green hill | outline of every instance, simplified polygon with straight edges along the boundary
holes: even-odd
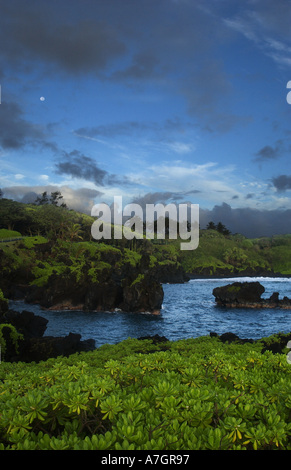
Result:
[[[2,251],[10,256],[17,249],[17,256],[21,256],[20,251],[31,247],[38,243],[51,242],[58,251],[64,250],[64,257],[70,247],[69,256],[71,260],[75,253],[80,254],[79,249],[89,249],[90,252],[101,249],[103,253],[107,249],[116,248],[129,263],[135,263],[145,254],[150,257],[150,265],[155,267],[157,272],[164,273],[160,279],[171,282],[171,275],[168,279],[164,276],[167,269],[173,275],[175,270],[183,270],[190,277],[216,276],[220,277],[244,275],[291,275],[291,234],[250,239],[238,234],[232,235],[226,230],[224,234],[212,229],[200,230],[198,249],[191,251],[180,251],[180,240],[149,240],[145,238],[141,240],[128,240],[124,238],[120,240],[107,240],[95,241],[91,235],[91,226],[95,219],[88,215],[50,204],[41,205],[23,204],[7,199],[0,199],[0,238]],[[23,236],[23,243],[19,245],[17,241],[5,246],[3,241]],[[101,269],[103,260],[99,257],[99,269]],[[47,261],[52,265],[57,264],[51,259]],[[75,248],[71,247],[73,243]]]
[[[181,254],[181,262],[188,274],[215,275],[221,276],[226,275],[270,275],[274,274],[291,275],[291,235],[285,235],[277,236],[266,238],[248,239],[241,235],[229,235],[225,236],[213,230],[202,230],[200,233],[199,247],[193,252],[185,252]]]

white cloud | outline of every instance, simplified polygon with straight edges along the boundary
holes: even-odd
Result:
[[[49,180],[49,176],[44,174],[45,175],[41,175],[40,174],[39,179],[43,181],[48,181]]]
[[[26,177],[22,174],[15,174],[14,176],[16,180],[21,180],[25,178]]]
[[[195,150],[195,148],[191,143],[187,143],[176,141],[174,142],[170,142],[165,144],[168,148],[176,153],[181,154],[186,154],[191,152]]]
[[[286,16],[290,17],[290,6],[284,5],[278,3],[278,8],[273,9],[275,2],[266,2],[270,5],[265,5],[266,9],[258,7],[258,11],[248,11],[247,9],[239,16],[232,18],[226,18],[222,20],[224,24],[231,29],[241,34],[246,38],[251,41],[276,63],[282,66],[291,66],[290,54],[291,50],[289,33],[284,35],[284,40],[282,40],[282,32],[286,27]],[[286,10],[284,14],[285,7]]]

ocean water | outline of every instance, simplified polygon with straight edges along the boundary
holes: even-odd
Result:
[[[192,280],[184,284],[163,284],[164,298],[163,306],[160,316],[156,316],[146,313],[101,312],[63,311],[46,311],[35,305],[31,305],[18,301],[10,301],[10,307],[20,311],[26,309],[44,317],[49,320],[45,336],[65,336],[71,332],[81,334],[83,340],[91,338],[95,340],[96,347],[106,344],[115,344],[125,339],[158,334],[164,336],[173,341],[182,339],[199,337],[214,332],[221,334],[228,332],[233,332],[241,338],[249,338],[256,339],[280,332],[287,333],[291,331],[291,310],[278,309],[235,309],[216,306],[212,292],[215,287],[225,285],[237,281],[259,281],[265,288],[265,292],[261,297],[269,297],[274,292],[279,292],[279,298],[291,297],[291,279],[285,278],[260,278],[212,279]]]

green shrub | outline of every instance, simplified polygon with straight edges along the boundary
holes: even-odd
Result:
[[[261,354],[261,343],[223,344],[216,338],[204,337],[156,345],[149,340],[142,341],[130,339],[116,345],[105,345],[93,352],[76,354],[67,358],[61,357],[37,364],[9,363],[2,362],[0,369],[0,450],[37,450],[196,450],[200,449],[217,450],[259,449],[264,450],[274,449],[291,450],[291,427],[290,423],[291,401],[291,368],[285,356],[268,352]]]
[[[14,238],[18,238],[22,236],[20,232],[6,229],[0,229],[0,239],[7,239]]]
[[[40,244],[47,243],[48,241],[45,237],[41,236],[35,236],[33,237],[26,237],[23,239],[23,243],[26,249],[27,248],[31,248],[35,246]]]
[[[9,330],[10,330],[9,335],[12,342],[15,348],[16,352],[18,352],[19,340],[23,339],[23,335],[19,333],[18,332],[14,326],[8,323],[1,323],[0,326],[0,342],[1,354],[5,359],[6,346],[6,342],[4,338],[3,331],[5,328]]]

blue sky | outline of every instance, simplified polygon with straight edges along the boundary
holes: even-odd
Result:
[[[154,203],[185,202],[199,204],[201,227],[211,220],[221,221],[232,231],[252,236],[291,233],[291,106],[287,102],[287,84],[291,77],[291,1],[285,0],[97,0],[0,0],[0,74],[1,94],[0,117],[0,185],[6,197],[29,203],[44,191],[60,190],[69,207],[89,213],[93,205],[99,202],[113,203],[113,196],[123,196],[124,202]]]

